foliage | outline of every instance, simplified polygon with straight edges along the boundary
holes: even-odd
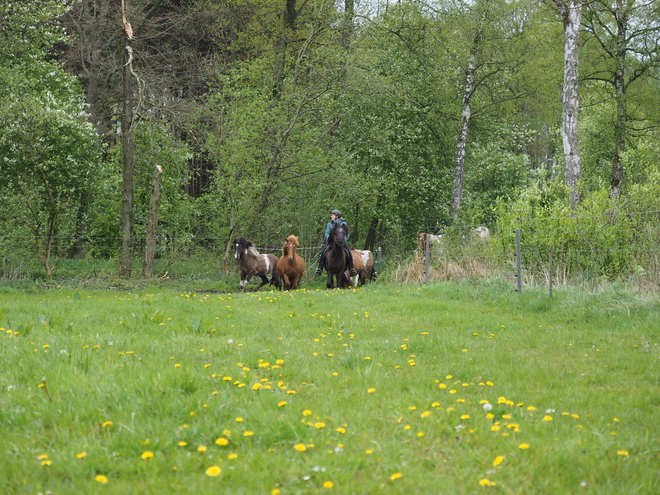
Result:
[[[93,179],[93,167],[97,162],[98,149],[96,135],[87,120],[79,86],[72,76],[62,71],[58,64],[43,62],[25,70],[0,66],[0,154],[2,158],[0,170],[6,181],[4,194],[13,198],[9,204],[22,206],[11,210],[3,209],[0,220],[4,227],[16,233],[33,236],[34,253],[42,262],[47,276],[51,278],[58,259],[71,245],[59,239],[73,238],[78,208],[84,191]]]
[[[639,232],[655,233],[651,219],[636,223],[624,218],[587,225],[564,219],[561,140],[562,26],[547,4],[531,1],[343,3],[314,0],[270,1],[127,1],[127,14],[134,30],[136,191],[134,216],[138,255],[146,223],[152,168],[157,164],[165,168],[157,256],[168,266],[186,256],[220,258],[224,276],[232,269],[231,238],[244,234],[262,248],[278,250],[285,235],[297,234],[305,249],[316,252],[330,208],[341,208],[351,227],[353,244],[375,250],[380,245],[389,261],[410,257],[418,232],[445,224],[449,213],[465,75],[471,56],[476,62],[462,204],[456,226],[490,225],[497,248],[509,250],[515,218],[533,218],[524,237],[533,271],[542,274],[549,245],[572,255],[560,267],[597,278],[656,273],[653,257],[625,254],[619,247],[639,244],[646,254],[650,240],[638,241]],[[0,38],[0,170],[3,174],[1,228],[22,240],[2,245],[3,274],[36,274],[33,257],[53,249],[53,263],[60,256],[113,260],[118,252],[121,173],[117,132],[122,90],[123,38],[117,1],[111,0],[4,2],[0,8],[3,29]],[[645,211],[657,210],[650,201],[660,160],[656,143],[658,112],[655,3],[611,5],[603,1],[585,5],[585,42],[581,47],[580,139],[584,204],[576,217],[608,218],[607,213],[645,205]],[[615,65],[612,8],[629,8],[639,41],[629,46],[643,55],[625,59],[627,126],[625,148],[618,143],[616,101],[611,82]],[[620,204],[611,202],[606,195],[615,147],[621,149],[626,172]],[[54,195],[33,175],[44,166]],[[45,239],[44,232],[59,240],[34,249],[34,239]],[[85,120],[91,121],[98,135],[93,134]],[[598,268],[587,265],[593,254]]]
[[[545,188],[540,181],[521,191],[517,199],[512,202],[500,201],[497,209],[498,229],[504,239],[511,243],[515,229],[520,230],[522,249],[523,265],[532,272],[543,273],[547,276],[548,257],[552,248],[556,273],[564,277],[568,273],[581,275],[594,283],[602,279],[623,279],[648,272],[652,281],[657,274],[658,211],[653,205],[660,184],[656,173],[644,187],[631,188],[628,194],[618,200],[611,197],[607,185],[598,191],[585,193],[579,209],[573,212],[567,204],[565,185],[557,182]]]

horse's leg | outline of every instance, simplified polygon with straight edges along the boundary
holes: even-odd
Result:
[[[327,289],[333,289],[333,273],[326,269],[327,273],[327,281],[326,285]]]
[[[290,281],[289,277],[287,273],[283,273],[282,275],[284,283],[284,290],[286,291],[290,290]]]
[[[241,292],[246,292],[247,287],[251,276],[249,273],[242,273],[241,276],[241,280],[240,284],[241,288]]]
[[[262,282],[253,290],[256,291],[258,290],[269,282],[268,278],[264,275],[260,275]]]

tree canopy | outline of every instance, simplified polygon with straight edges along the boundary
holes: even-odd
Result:
[[[280,246],[283,236],[295,233],[306,246],[317,246],[330,209],[340,208],[352,229],[352,242],[372,250],[379,244],[394,254],[413,248],[417,232],[447,225],[496,225],[502,218],[502,205],[519,203],[533,191],[552,190],[563,206],[606,192],[622,202],[645,187],[654,190],[658,175],[658,34],[660,30],[657,1],[579,2],[583,17],[576,19],[574,89],[581,91],[579,101],[572,99],[572,137],[579,146],[582,164],[566,164],[566,143],[565,47],[566,10],[575,2],[516,0],[366,2],[311,0],[125,0],[126,15],[132,26],[131,101],[135,183],[131,219],[137,241],[147,232],[152,171],[159,164],[163,169],[159,238],[163,246],[174,241],[191,249],[211,249],[227,259],[233,236],[244,235],[267,249]],[[119,3],[113,0],[21,0],[0,5],[0,172],[5,179],[0,191],[7,206],[0,216],[2,228],[37,239],[28,249],[41,258],[49,275],[61,256],[118,256],[121,240],[122,163],[121,144],[125,37]],[[568,190],[558,186],[568,165],[572,173]]]

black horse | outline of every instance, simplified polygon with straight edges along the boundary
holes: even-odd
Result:
[[[335,224],[332,229],[328,239],[328,243],[325,254],[325,268],[328,274],[327,285],[328,289],[334,289],[334,279],[336,279],[337,288],[344,288],[349,287],[351,282],[347,274],[348,264],[347,257],[349,255],[344,247],[345,241],[349,233],[348,226],[343,224]]]

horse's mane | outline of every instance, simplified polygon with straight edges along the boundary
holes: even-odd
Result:
[[[287,243],[289,242],[293,243],[296,247],[299,246],[299,242],[297,236],[293,235],[288,236],[285,240]]]
[[[245,247],[249,255],[254,258],[258,258],[260,255],[253,242],[241,236],[236,238],[235,242]]]
[[[328,239],[329,242],[334,242],[335,238],[335,232],[338,230],[343,230],[347,235],[350,231],[350,230],[347,224],[343,223],[335,223],[332,228]]]

